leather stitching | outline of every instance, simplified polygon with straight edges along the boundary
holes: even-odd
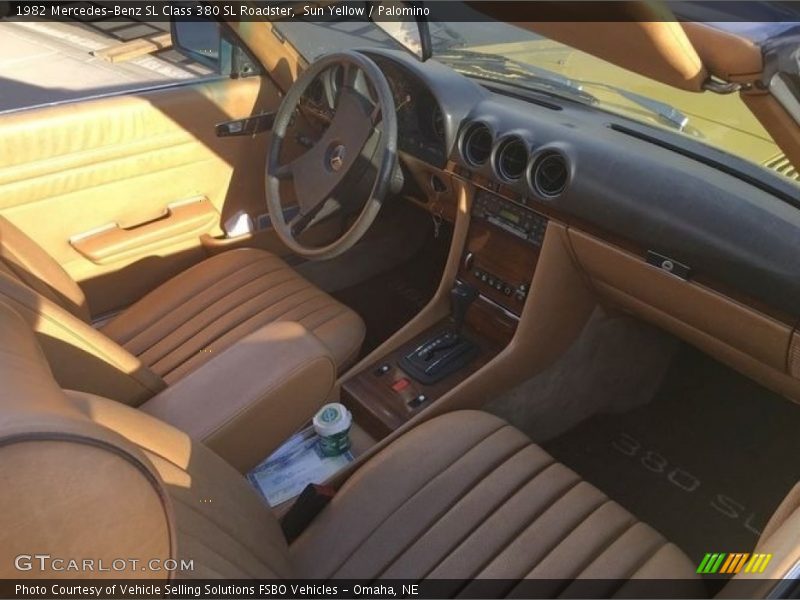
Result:
[[[366,532],[366,537],[360,540],[350,552],[334,567],[331,575],[326,576],[326,579],[334,576],[350,559],[358,550],[363,543],[371,536],[373,532],[387,521],[394,513],[405,505],[410,500],[423,490],[444,473],[456,464],[465,459],[469,452],[467,454],[461,453],[451,462],[440,470],[433,479],[429,479],[421,484],[421,486],[412,492],[391,511],[378,522],[370,531]],[[472,443],[473,445],[470,451],[474,450],[505,427],[504,423],[498,423],[497,426],[482,437]]]
[[[481,483],[486,481],[489,477],[485,477],[449,508],[446,512],[439,516],[436,521],[429,528],[422,531],[408,544],[398,552],[391,562],[378,572],[374,578],[378,578],[389,569],[424,537],[431,534],[442,519],[447,516],[469,497]],[[494,512],[510,498],[537,477],[555,464],[551,459],[551,462],[543,464],[541,468],[523,478],[520,483],[513,488],[493,506],[484,506],[484,519],[479,521],[457,540],[451,549],[457,546],[473,532],[483,521],[490,514]],[[514,453],[505,460],[504,464],[508,462],[533,445],[528,444]]]
[[[257,299],[261,298],[274,290],[278,290],[292,283],[294,279],[288,279],[275,283],[274,287],[259,287],[253,295],[245,297],[237,302],[232,301],[231,294],[249,287],[250,283],[239,290],[231,290],[224,296],[216,300],[213,304],[206,307],[173,328],[168,335],[155,340],[155,342],[138,352],[138,356],[143,356],[165,345],[170,338],[180,338],[163,353],[154,358],[148,357],[149,361],[156,362],[207,329],[212,327],[222,318],[228,315],[231,311],[242,310]],[[162,321],[158,323],[161,327],[165,327],[163,320],[181,309],[180,305],[162,316]],[[256,306],[263,306],[262,302]],[[199,324],[194,321],[200,320]],[[180,337],[182,333],[184,337]]]
[[[510,545],[517,539],[545,513],[583,482],[576,474],[576,479],[572,482],[563,490],[558,493],[551,499],[550,503],[544,506],[527,521],[522,523],[519,529],[512,533],[510,537],[506,541],[493,556],[487,557],[485,561],[477,567],[478,574],[500,555],[507,550]],[[471,573],[469,577],[474,577],[476,573]],[[440,563],[445,561],[449,556],[444,558]],[[456,549],[456,550],[462,546],[463,542]]]
[[[217,281],[215,286],[207,286],[199,293],[193,296],[198,299],[211,292],[219,289],[232,278],[237,276],[254,266],[260,266],[261,261],[256,260],[241,266]],[[116,339],[122,344],[127,345],[136,341],[135,340],[161,322],[166,315],[163,314],[155,316],[153,320],[148,323],[142,323],[143,326],[137,331],[132,333],[124,340],[121,336]],[[222,289],[220,296],[215,296],[213,300],[208,304],[202,307],[196,312],[188,316],[181,324],[189,320],[219,300],[225,298],[231,291]],[[177,276],[167,284],[176,282],[180,279],[185,279],[184,275],[190,275],[193,269],[185,271]],[[276,272],[282,268],[280,266],[259,276],[263,276]],[[143,298],[140,302],[146,301],[149,295]],[[124,320],[126,315],[123,313],[120,317]],[[186,302],[182,298],[181,303]]]
[[[172,358],[182,349],[191,346],[190,342],[203,334],[207,334],[208,330],[213,328],[225,314],[219,315],[211,322],[182,342],[153,363],[153,368],[159,369],[164,368],[163,376],[166,377],[199,354],[203,349],[217,342],[236,329],[262,316],[277,305],[273,304],[251,314],[245,314],[243,318],[227,327],[218,334],[213,336],[201,345],[193,344],[195,348],[189,350],[189,355],[182,359],[176,364],[168,368],[162,364]],[[308,291],[314,288],[304,288],[288,294],[278,302],[283,302],[294,296]],[[264,325],[277,321],[281,321],[283,316],[296,308],[296,306],[281,315],[263,323]],[[306,300],[301,304],[305,304],[315,297]],[[262,292],[258,297],[269,292]],[[318,296],[325,296],[321,292]]]
[[[173,495],[173,500],[183,506],[188,510],[200,516],[205,523],[211,525],[228,538],[233,541],[233,543],[246,550],[256,561],[260,563],[259,553],[236,537],[218,522],[209,515],[204,513],[185,500]]]
[[[428,524],[415,523],[421,530],[404,546],[396,549],[393,557],[389,559],[389,564],[393,563],[399,555],[418,539],[432,526],[448,513],[468,495],[474,487],[487,478],[487,476],[531,444],[524,442],[522,446],[518,447],[510,446],[510,450],[504,449],[503,455],[484,470],[470,476],[472,480],[472,488],[468,488],[462,493],[451,499],[447,506],[443,507],[439,513],[430,517]],[[458,460],[442,471],[426,485],[408,499],[400,506],[395,508],[391,514],[362,541],[362,545],[379,535],[380,528],[411,501],[430,486],[434,485],[438,479],[464,459],[468,457],[471,452],[477,450],[478,446],[474,446],[472,450],[465,454]],[[386,570],[386,565],[378,571],[380,572]],[[496,433],[502,432],[504,428],[500,428]],[[487,442],[488,438],[481,443]]]
[[[312,309],[302,315],[293,315],[288,319],[288,315],[304,306],[320,298],[326,299],[326,294],[310,286],[296,291],[283,297],[279,301],[252,314],[245,314],[242,319],[234,323],[223,331],[215,335],[198,349],[164,372],[164,377],[168,377],[173,373],[200,355],[202,347],[207,347],[213,344],[222,344],[224,339],[228,342],[220,351],[224,350],[242,336],[234,335],[236,330],[249,324],[250,332],[274,322],[287,321],[293,321],[306,326],[306,319],[312,315],[335,307],[334,302],[328,302],[323,305]],[[294,296],[310,291],[319,292],[315,295],[307,298],[286,311],[265,321],[261,321],[259,325],[253,326],[253,321],[263,319],[264,314],[275,308],[279,304]],[[165,361],[189,344],[191,340],[206,332],[218,322],[222,315],[214,320],[157,361],[156,366]],[[346,312],[345,310],[331,318],[337,318]]]

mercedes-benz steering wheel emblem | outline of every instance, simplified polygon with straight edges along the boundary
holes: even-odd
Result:
[[[344,164],[345,158],[346,153],[344,145],[339,144],[332,149],[329,159],[329,164],[332,171],[339,171]]]

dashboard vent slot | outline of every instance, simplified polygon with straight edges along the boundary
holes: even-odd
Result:
[[[800,180],[800,175],[789,160],[784,154],[778,154],[778,155],[768,160],[764,163],[765,167],[789,178],[795,180]]]
[[[482,123],[474,123],[467,128],[464,135],[462,145],[462,153],[463,157],[468,164],[475,167],[483,165],[489,158],[491,154],[493,143],[493,137],[489,127]]]
[[[566,159],[560,152],[552,151],[546,152],[536,159],[531,168],[530,179],[531,186],[536,193],[545,198],[554,198],[560,195],[566,187],[569,179],[569,167]]]
[[[498,145],[495,156],[495,171],[497,176],[501,179],[511,182],[518,180],[524,173],[529,158],[527,146],[523,140],[517,136],[512,136],[501,141]]]

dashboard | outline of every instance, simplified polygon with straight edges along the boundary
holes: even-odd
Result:
[[[433,60],[421,63],[406,53],[387,50],[368,51],[384,65],[395,62],[389,73],[406,72],[406,89],[416,89],[421,97],[434,98],[441,111],[436,131],[444,134],[447,171],[500,199],[504,210],[495,216],[513,230],[519,209],[552,217],[659,256],[686,267],[688,276],[707,279],[785,314],[789,320],[800,318],[800,195],[792,184],[763,171],[755,177],[752,164],[671,132],[658,130],[591,106],[495,84],[481,85]],[[422,112],[423,102],[416,102],[416,119]],[[426,161],[438,167],[439,161]]]
[[[362,51],[376,62],[388,78],[398,110],[399,150],[438,171],[460,178],[492,194],[496,200],[492,220],[509,235],[520,237],[520,228],[540,227],[540,221],[529,217],[532,213],[579,225],[608,239],[618,240],[685,266],[688,276],[706,278],[795,318],[800,317],[800,195],[791,184],[762,172],[755,178],[750,164],[672,132],[657,130],[590,106],[494,83],[482,85],[433,60],[422,63],[403,51],[372,49]],[[332,92],[321,89],[316,92],[318,106]]]
[[[419,203],[441,212],[449,192],[450,220],[457,220],[455,188],[441,183],[460,181],[472,205],[456,278],[479,288],[485,333],[508,342],[538,286],[562,284],[550,269],[546,285],[537,273],[552,234],[552,247],[562,246],[596,298],[668,330],[775,390],[800,401],[800,196],[793,184],[732,156],[675,133],[659,130],[591,106],[545,94],[468,78],[433,60],[422,63],[403,51],[364,49],[387,75],[398,111],[400,161],[411,171],[425,197]]]

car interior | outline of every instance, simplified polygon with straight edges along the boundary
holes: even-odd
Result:
[[[249,73],[0,113],[0,498],[0,572],[5,577],[63,577],[63,572],[13,572],[13,557],[36,547],[56,556],[193,558],[192,579],[443,580],[448,596],[481,594],[480,580],[497,580],[491,594],[525,596],[524,580],[537,580],[540,597],[580,595],[579,580],[591,581],[597,598],[645,593],[636,581],[666,583],[672,597],[736,596],[739,582],[751,597],[767,597],[800,565],[800,469],[797,465],[800,388],[800,201],[795,184],[702,144],[583,104],[466,77],[434,59],[423,61],[403,49],[368,47],[305,58],[268,22],[229,22],[218,27],[249,61]],[[699,92],[708,79],[752,83],[766,70],[760,47],[700,23],[630,22],[592,24],[602,32],[555,22],[521,24],[670,85]],[[353,461],[330,480],[336,494],[295,539],[287,540],[279,524],[292,502],[271,508],[244,477],[329,402],[342,402],[352,414]],[[800,129],[771,94],[747,86],[740,94],[796,165],[800,154]],[[707,552],[771,553],[763,573],[703,577],[697,567]],[[606,42],[621,30],[649,52],[628,52]],[[245,213],[256,225],[244,234],[229,235],[224,223]],[[132,578],[148,575],[127,569],[112,576]]]

